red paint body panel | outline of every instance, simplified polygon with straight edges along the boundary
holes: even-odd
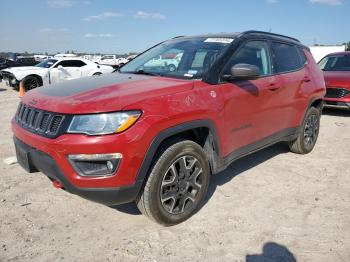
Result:
[[[126,106],[135,103],[143,103],[144,100],[152,99],[157,96],[168,95],[174,93],[192,89],[193,85],[192,81],[160,77],[146,77],[146,79],[126,82],[107,86],[101,86],[100,88],[89,91],[83,92],[70,96],[61,96],[63,97],[45,95],[36,89],[29,91],[23,98],[23,102],[27,104],[34,99],[38,103],[34,106],[39,109],[66,114],[80,114],[106,112],[116,111],[120,110]],[[71,89],[75,88],[74,84],[77,83],[72,81]]]
[[[348,91],[350,92],[350,71],[323,71],[325,82],[327,89],[335,89],[333,88],[349,90]],[[327,95],[324,99],[325,101],[350,103],[350,94],[349,94],[344,97],[338,98],[327,97]],[[339,52],[330,54],[325,57],[332,56],[350,56],[350,52],[349,51],[345,51],[343,52]]]

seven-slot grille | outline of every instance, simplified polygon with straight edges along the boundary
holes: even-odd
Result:
[[[350,91],[346,89],[342,88],[336,88],[330,87],[332,88],[327,88],[327,89],[325,97],[330,98],[342,98],[350,94]]]
[[[20,103],[17,110],[15,117],[15,121],[23,128],[33,133],[48,137],[56,137],[58,134],[63,123],[65,117],[62,115],[50,112],[37,109],[26,105],[22,103]]]

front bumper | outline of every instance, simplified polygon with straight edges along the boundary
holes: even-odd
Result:
[[[15,89],[18,89],[19,87],[19,82],[13,74],[5,71],[1,71],[0,74],[0,78],[1,82],[4,82],[6,86],[11,87]]]
[[[24,152],[28,157],[28,165],[23,165],[19,159],[19,163],[29,172],[35,172],[39,171],[43,173],[53,181],[58,181],[62,184],[64,189],[69,192],[80,196],[86,199],[106,205],[111,206],[131,202],[135,200],[139,192],[142,185],[141,182],[126,186],[103,188],[85,188],[77,187],[70,183],[52,157],[45,153],[26,144],[14,136],[14,142],[16,147],[16,151]],[[20,159],[20,156],[16,157]]]
[[[136,197],[143,183],[144,176],[138,176],[142,164],[147,150],[154,134],[151,131],[150,125],[145,121],[139,121],[125,132],[118,134],[99,136],[89,136],[81,134],[63,134],[55,138],[51,138],[45,137],[27,130],[22,127],[13,119],[11,123],[15,139],[15,143],[22,145],[29,158],[33,168],[33,172],[38,170],[42,172],[53,180],[58,180],[63,186],[68,191],[94,201],[108,205],[113,205],[133,201]],[[69,155],[90,154],[110,154],[118,152],[123,155],[122,159],[115,174],[110,176],[91,176],[93,177],[82,176],[75,170],[69,160]]]
[[[333,99],[325,98],[324,101],[324,107],[331,108],[339,109],[343,109],[350,110],[350,98],[342,99]]]
[[[324,106],[329,108],[346,109],[350,109],[350,90],[346,87],[327,87],[327,91],[325,96],[324,99]]]

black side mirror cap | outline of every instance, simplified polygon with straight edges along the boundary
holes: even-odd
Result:
[[[233,66],[232,66],[230,75],[225,75],[223,76],[223,80],[227,81],[240,80],[254,80],[259,78],[260,74],[260,70],[257,66],[249,64],[245,64],[241,63]]]

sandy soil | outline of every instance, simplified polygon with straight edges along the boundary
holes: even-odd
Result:
[[[279,144],[235,162],[228,170],[212,178],[207,201],[201,210],[189,220],[177,226],[166,228],[158,226],[141,215],[133,204],[112,208],[90,202],[52,187],[48,179],[40,173],[28,174],[16,164],[11,166],[4,164],[3,159],[14,155],[14,151],[9,123],[19,101],[17,92],[0,87],[0,237],[0,261],[251,261],[350,261],[350,113],[328,111],[323,115],[319,140],[315,149],[311,154],[304,156],[292,154],[284,144]]]

